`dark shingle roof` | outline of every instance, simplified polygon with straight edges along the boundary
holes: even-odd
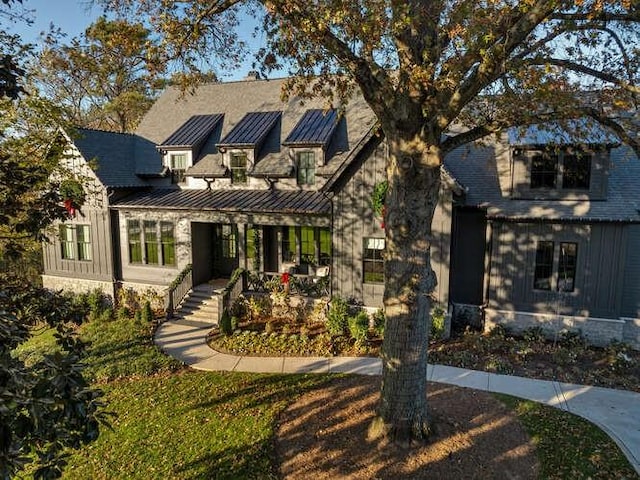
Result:
[[[486,208],[488,218],[527,221],[535,220],[597,222],[609,221],[632,222],[640,222],[640,199],[637,192],[640,191],[640,161],[629,147],[623,146],[611,150],[607,196],[606,200],[574,199],[550,200],[537,200],[511,198],[510,169],[507,145],[498,142],[492,145],[462,147],[450,153],[445,160],[445,165],[458,182],[462,184],[466,191],[465,204]]]
[[[254,190],[232,189],[215,190],[193,189],[186,190],[174,189],[156,189],[127,197],[113,204],[117,208],[161,209],[166,208],[173,210],[203,210],[224,212],[302,214],[328,215],[331,211],[331,201],[321,193],[313,191],[283,190]]]
[[[313,146],[326,146],[330,139],[338,123],[338,116],[336,110],[324,111],[320,109],[313,109],[305,112],[294,128],[283,143],[283,145],[288,146],[306,145]]]
[[[224,114],[208,114],[204,115],[193,115],[165,140],[157,146],[160,148],[182,147],[189,148],[196,146],[204,142],[216,126],[223,118]]]
[[[152,144],[131,134],[127,134],[90,129],[78,128],[76,137],[71,139],[73,143],[87,162],[95,162],[95,173],[102,184],[107,187],[119,187],[121,188],[146,186],[145,182],[136,175],[136,159],[148,166],[155,160],[160,170],[160,159]],[[151,155],[153,158],[144,158]]]
[[[274,126],[281,116],[281,111],[272,111],[268,112],[251,112],[246,114],[240,121],[221,141],[217,146],[239,146],[254,147],[259,146]]]

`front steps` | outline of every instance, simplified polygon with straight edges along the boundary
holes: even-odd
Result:
[[[174,319],[181,319],[200,324],[213,326],[218,324],[222,313],[222,294],[220,290],[209,284],[202,284],[194,287],[185,298],[174,314]]]

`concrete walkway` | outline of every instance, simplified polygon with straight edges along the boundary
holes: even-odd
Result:
[[[503,393],[543,403],[580,416],[594,423],[608,434],[620,447],[636,471],[640,474],[640,394],[627,391],[502,375],[439,365],[428,365],[427,376],[429,381],[454,385],[492,392]],[[164,322],[158,328],[155,337],[156,344],[166,353],[195,369],[213,371],[233,371],[275,373],[348,373],[368,375],[380,375],[382,370],[381,359],[369,357],[252,357],[222,354],[209,348],[205,340],[211,326],[185,320]]]

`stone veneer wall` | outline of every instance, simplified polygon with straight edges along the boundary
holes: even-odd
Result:
[[[65,277],[61,277],[50,275],[41,275],[43,287],[52,290],[61,290],[73,293],[86,293],[98,289],[113,299],[114,297],[114,284],[110,282],[86,279],[81,279]]]
[[[496,326],[501,325],[515,332],[519,333],[529,328],[536,327],[542,327],[551,337],[557,331],[563,330],[578,331],[586,338],[588,342],[596,346],[605,346],[614,341],[623,341],[630,344],[634,349],[640,350],[640,319],[612,319],[546,314],[539,314],[527,312],[509,311],[486,309],[484,331],[490,330]]]

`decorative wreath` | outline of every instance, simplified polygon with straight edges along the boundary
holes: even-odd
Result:
[[[371,198],[371,202],[373,210],[375,215],[379,217],[384,217],[384,208],[387,190],[388,188],[388,183],[385,179],[385,181],[379,182],[374,185],[374,187]]]
[[[85,200],[85,193],[81,183],[74,179],[68,179],[61,182],[60,187],[60,195],[63,200],[65,208],[71,216],[75,215],[76,211],[81,207]]]

